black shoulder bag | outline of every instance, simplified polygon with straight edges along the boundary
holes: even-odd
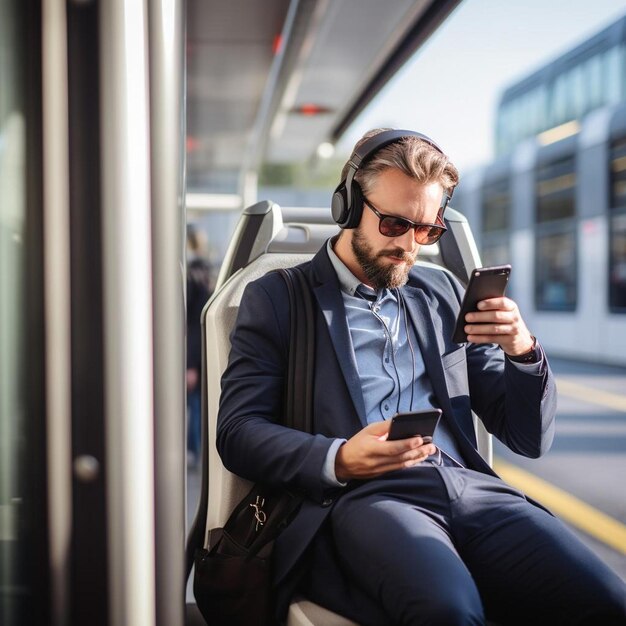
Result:
[[[223,528],[212,529],[209,534],[209,547],[198,551],[195,558],[194,593],[199,610],[210,626],[266,626],[273,621],[273,606],[271,588],[271,558],[273,542],[294,517],[302,502],[302,496],[257,483],[235,508]],[[278,270],[287,284],[290,309],[290,341],[284,416],[286,426],[311,433],[313,423],[312,406],[315,333],[315,321],[312,295],[305,274],[296,268]]]

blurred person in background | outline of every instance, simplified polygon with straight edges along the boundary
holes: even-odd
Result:
[[[202,310],[213,291],[212,267],[206,257],[206,235],[196,226],[190,223],[187,227],[187,306],[186,310],[187,322],[187,356],[186,377],[188,426],[187,437],[188,463],[190,467],[196,467],[200,457],[201,431],[201,384],[200,380],[201,366],[201,325],[200,321]]]

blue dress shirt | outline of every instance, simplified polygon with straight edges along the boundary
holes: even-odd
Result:
[[[356,362],[361,383],[367,424],[391,418],[397,412],[436,408],[436,399],[426,370],[417,339],[416,330],[407,318],[400,289],[383,289],[376,291],[361,283],[343,263],[335,253],[330,239],[326,245],[330,260],[337,274],[342,294]],[[463,456],[443,415],[432,442],[442,451],[441,462],[447,465],[464,465]],[[336,478],[334,470],[337,451],[346,440],[337,439],[329,450],[324,468],[324,479],[333,486],[343,486]],[[519,367],[540,370],[540,364],[514,364]]]

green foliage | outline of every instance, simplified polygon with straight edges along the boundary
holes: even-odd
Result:
[[[333,188],[338,184],[341,170],[345,162],[345,158],[337,158],[333,159],[318,160],[314,163],[309,162],[287,163],[264,163],[259,174],[259,186],[277,186],[292,187],[302,189],[326,189]]]
[[[261,168],[259,175],[259,179],[258,184],[261,186],[293,186],[296,165],[291,163],[264,163]]]

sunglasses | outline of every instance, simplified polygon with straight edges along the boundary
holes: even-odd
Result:
[[[403,235],[411,229],[414,229],[415,242],[421,245],[428,245],[436,243],[447,230],[443,220],[443,211],[445,210],[449,197],[445,194],[436,219],[436,224],[414,222],[407,219],[382,213],[372,204],[370,200],[364,197],[365,204],[372,210],[379,220],[379,231],[383,236],[390,237],[398,237]]]

